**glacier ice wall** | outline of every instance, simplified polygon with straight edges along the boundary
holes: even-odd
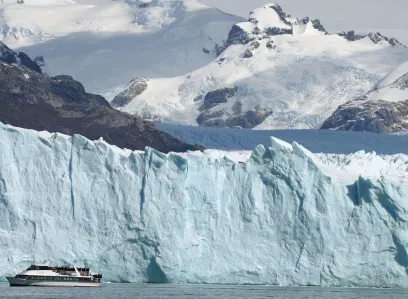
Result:
[[[41,133],[0,125],[0,276],[11,274],[23,269],[33,260],[51,259],[56,263],[72,263],[88,266],[103,273],[105,278],[112,281],[192,283],[260,283],[280,285],[298,285],[407,287],[408,246],[408,185],[402,178],[392,177],[365,178],[361,176],[350,183],[325,174],[318,158],[296,143],[290,145],[272,138],[271,147],[258,146],[247,162],[237,163],[226,158],[213,159],[197,153],[164,155],[152,149],[141,152],[121,150],[102,141],[90,141],[80,136],[69,137],[59,134]]]

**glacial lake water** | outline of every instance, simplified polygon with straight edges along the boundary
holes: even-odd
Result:
[[[262,298],[291,299],[368,299],[391,299],[408,298],[408,290],[400,289],[360,289],[326,288],[285,288],[265,286],[230,286],[208,285],[161,285],[139,284],[105,284],[100,288],[54,288],[32,287],[11,287],[6,283],[0,283],[0,298],[15,299],[19,298],[42,299],[70,299],[74,298],[97,299],[135,298],[142,299],[181,299],[190,298],[211,299],[215,298],[232,299],[258,299]]]

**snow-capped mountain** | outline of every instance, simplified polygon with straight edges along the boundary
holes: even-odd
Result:
[[[408,61],[391,72],[382,80],[376,85],[374,89],[367,94],[345,104],[340,106],[323,124],[322,129],[348,130],[357,131],[369,131],[379,133],[387,133],[408,132]]]
[[[341,105],[366,93],[391,70],[408,59],[408,49],[396,40],[377,33],[361,35],[353,31],[329,34],[320,21],[289,16],[277,4],[269,4],[253,11],[247,21],[201,4],[195,0],[172,1],[160,0],[139,0],[113,1],[79,0],[74,2],[63,0],[28,0],[23,4],[17,4],[12,1],[1,4],[0,22],[3,34],[2,38],[38,60],[43,71],[51,76],[61,73],[74,76],[91,92],[102,94],[118,109],[147,118],[194,125],[238,127],[261,129],[302,128],[318,128]]]
[[[121,110],[147,117],[195,125],[239,127],[262,129],[301,128],[317,128],[340,105],[367,92],[384,76],[393,68],[408,59],[408,49],[394,39],[385,37],[378,33],[373,33],[363,36],[351,32],[336,34],[328,34],[319,20],[311,20],[307,18],[294,18],[285,14],[280,6],[273,3],[252,11],[248,21],[235,24],[230,31],[223,46],[218,48],[218,58],[202,68],[182,76],[170,78],[148,78],[147,86],[143,92],[134,94],[134,99],[125,103]]]
[[[34,255],[38,259],[51,259],[57,263],[83,264],[103,273],[106,281],[138,282],[207,283],[340,286],[365,287],[408,287],[406,258],[408,239],[406,225],[408,218],[408,190],[407,155],[382,156],[361,152],[349,155],[314,155],[297,143],[289,144],[273,138],[268,147],[259,146],[251,153],[233,152],[228,153],[196,152],[166,155],[150,149],[140,152],[119,149],[100,140],[94,142],[77,135],[73,137],[21,129],[0,124],[1,149],[0,154],[0,276],[17,271],[31,262]]]
[[[150,78],[162,78],[179,76],[208,64],[216,57],[215,46],[221,46],[232,25],[243,18],[226,14],[218,10],[201,4],[195,0],[172,1],[162,0],[77,0],[72,2],[63,0],[25,0],[25,4],[19,5],[12,1],[0,5],[0,38],[12,48],[22,51],[33,57],[42,56],[47,66],[47,71],[50,75],[67,74],[71,75],[84,84],[85,88],[92,92],[103,95],[110,99],[124,88],[129,81],[136,77],[143,76]]]

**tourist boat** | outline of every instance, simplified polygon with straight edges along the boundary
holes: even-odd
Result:
[[[102,278],[102,274],[91,274],[90,269],[88,268],[66,267],[56,267],[43,264],[33,264],[26,270],[13,277],[6,277],[10,284],[10,286],[43,286],[60,287],[58,286],[67,287],[96,287],[100,286]]]

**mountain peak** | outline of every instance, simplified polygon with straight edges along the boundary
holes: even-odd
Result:
[[[283,10],[282,7],[276,4],[271,3],[263,6],[252,11],[247,22],[242,22],[234,25],[231,30],[224,46],[219,53],[231,45],[236,44],[246,44],[252,41],[279,35],[311,35],[322,34],[327,35],[328,33],[318,19],[312,20],[308,17],[298,19],[286,14]]]
[[[250,16],[248,21],[256,25],[261,29],[274,28],[274,27],[279,28],[291,29],[291,23],[287,20],[287,16],[280,6],[276,4],[268,4],[260,8],[253,10],[250,14]]]

